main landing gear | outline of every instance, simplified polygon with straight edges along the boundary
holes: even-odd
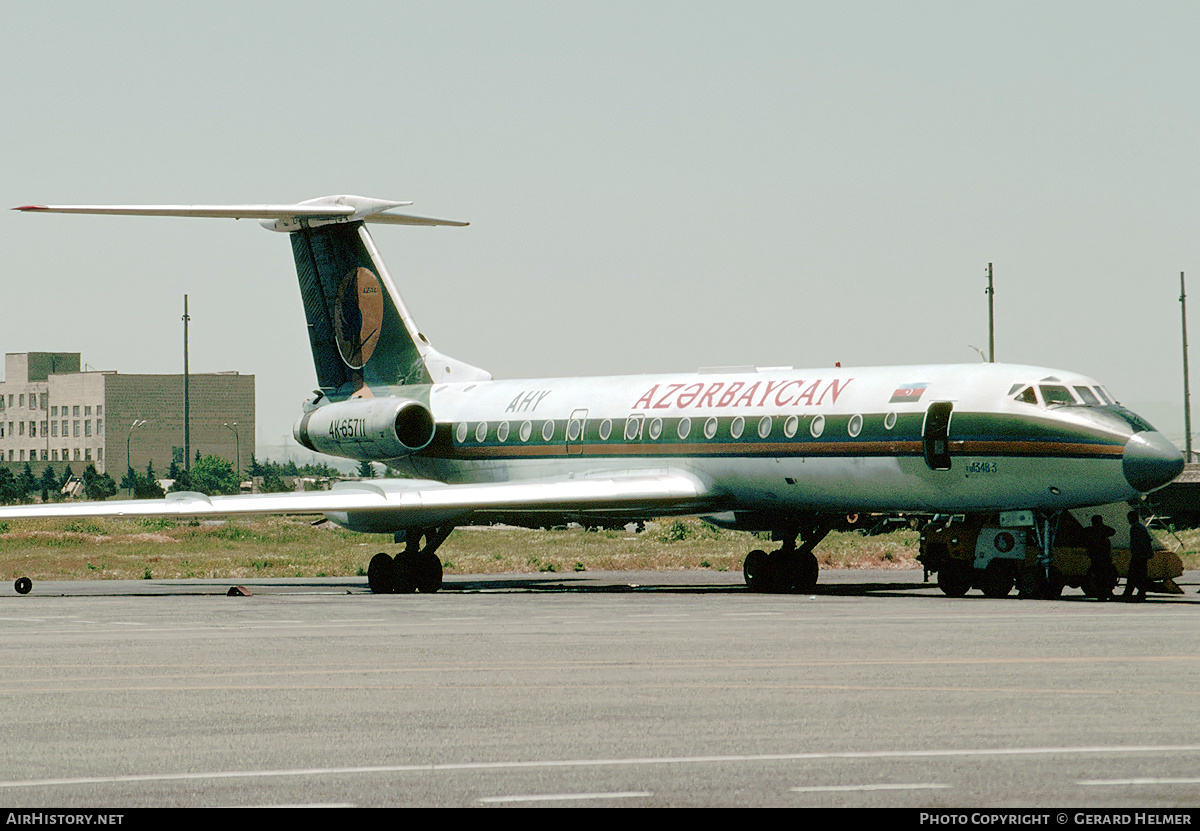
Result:
[[[442,584],[443,574],[442,564],[435,552],[453,530],[452,525],[438,528],[413,529],[396,533],[396,542],[405,542],[405,548],[393,558],[384,552],[377,553],[371,560],[367,570],[368,584],[372,592],[377,594],[422,592],[431,593],[438,591]]]
[[[801,528],[793,528],[780,532],[773,532],[773,538],[782,542],[782,547],[769,553],[759,550],[751,551],[744,560],[743,570],[747,589],[754,592],[773,592],[780,593],[808,591],[816,585],[820,566],[812,550],[832,531],[831,526],[812,523]],[[797,547],[797,537],[802,539],[801,545]]]

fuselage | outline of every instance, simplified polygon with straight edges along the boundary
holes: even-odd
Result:
[[[402,458],[380,459],[409,476],[451,483],[549,480],[604,472],[686,470],[704,481],[728,510],[753,512],[860,511],[962,511],[1069,508],[1128,500],[1169,482],[1183,467],[1181,452],[1141,419],[1120,407],[1096,381],[1076,373],[1031,366],[977,364],[805,369],[724,369],[689,374],[489,381],[393,388],[387,392],[428,405],[436,424],[432,440],[423,450]]]

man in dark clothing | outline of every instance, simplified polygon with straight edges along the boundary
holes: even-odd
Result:
[[[1130,526],[1130,558],[1126,580],[1126,588],[1121,598],[1125,601],[1145,601],[1148,582],[1148,563],[1153,553],[1150,534],[1140,522],[1137,511],[1130,511],[1127,516]]]
[[[1090,562],[1088,576],[1094,596],[1101,600],[1112,600],[1112,590],[1116,584],[1118,576],[1112,561],[1110,539],[1115,533],[1115,529],[1105,525],[1101,515],[1094,515],[1091,520],[1091,526],[1084,530],[1086,552]]]

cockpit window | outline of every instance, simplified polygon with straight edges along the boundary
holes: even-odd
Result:
[[[1032,386],[1025,386],[1021,391],[1014,396],[1015,400],[1025,403],[1034,404],[1036,405],[1038,402],[1035,390]]]
[[[1024,403],[1047,406],[1121,407],[1118,401],[1102,386],[1081,385],[1057,383],[1053,384],[1046,382],[1060,380],[1056,378],[1044,378],[1034,384],[1022,383],[1015,383],[1010,386],[1008,394],[1013,400]]]
[[[1047,405],[1074,405],[1076,402],[1068,388],[1064,386],[1042,384],[1039,388],[1043,398]]]

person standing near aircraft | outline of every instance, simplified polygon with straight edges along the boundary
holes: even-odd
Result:
[[[1140,521],[1138,511],[1130,511],[1127,516],[1130,526],[1130,558],[1126,580],[1126,587],[1121,599],[1128,602],[1144,601],[1146,597],[1148,578],[1148,563],[1153,554],[1151,538],[1148,531]]]
[[[1102,601],[1113,600],[1112,589],[1116,585],[1117,575],[1112,559],[1112,551],[1110,539],[1116,530],[1104,524],[1102,516],[1098,514],[1091,517],[1091,527],[1085,530],[1086,552],[1090,562],[1089,575],[1095,596]]]

